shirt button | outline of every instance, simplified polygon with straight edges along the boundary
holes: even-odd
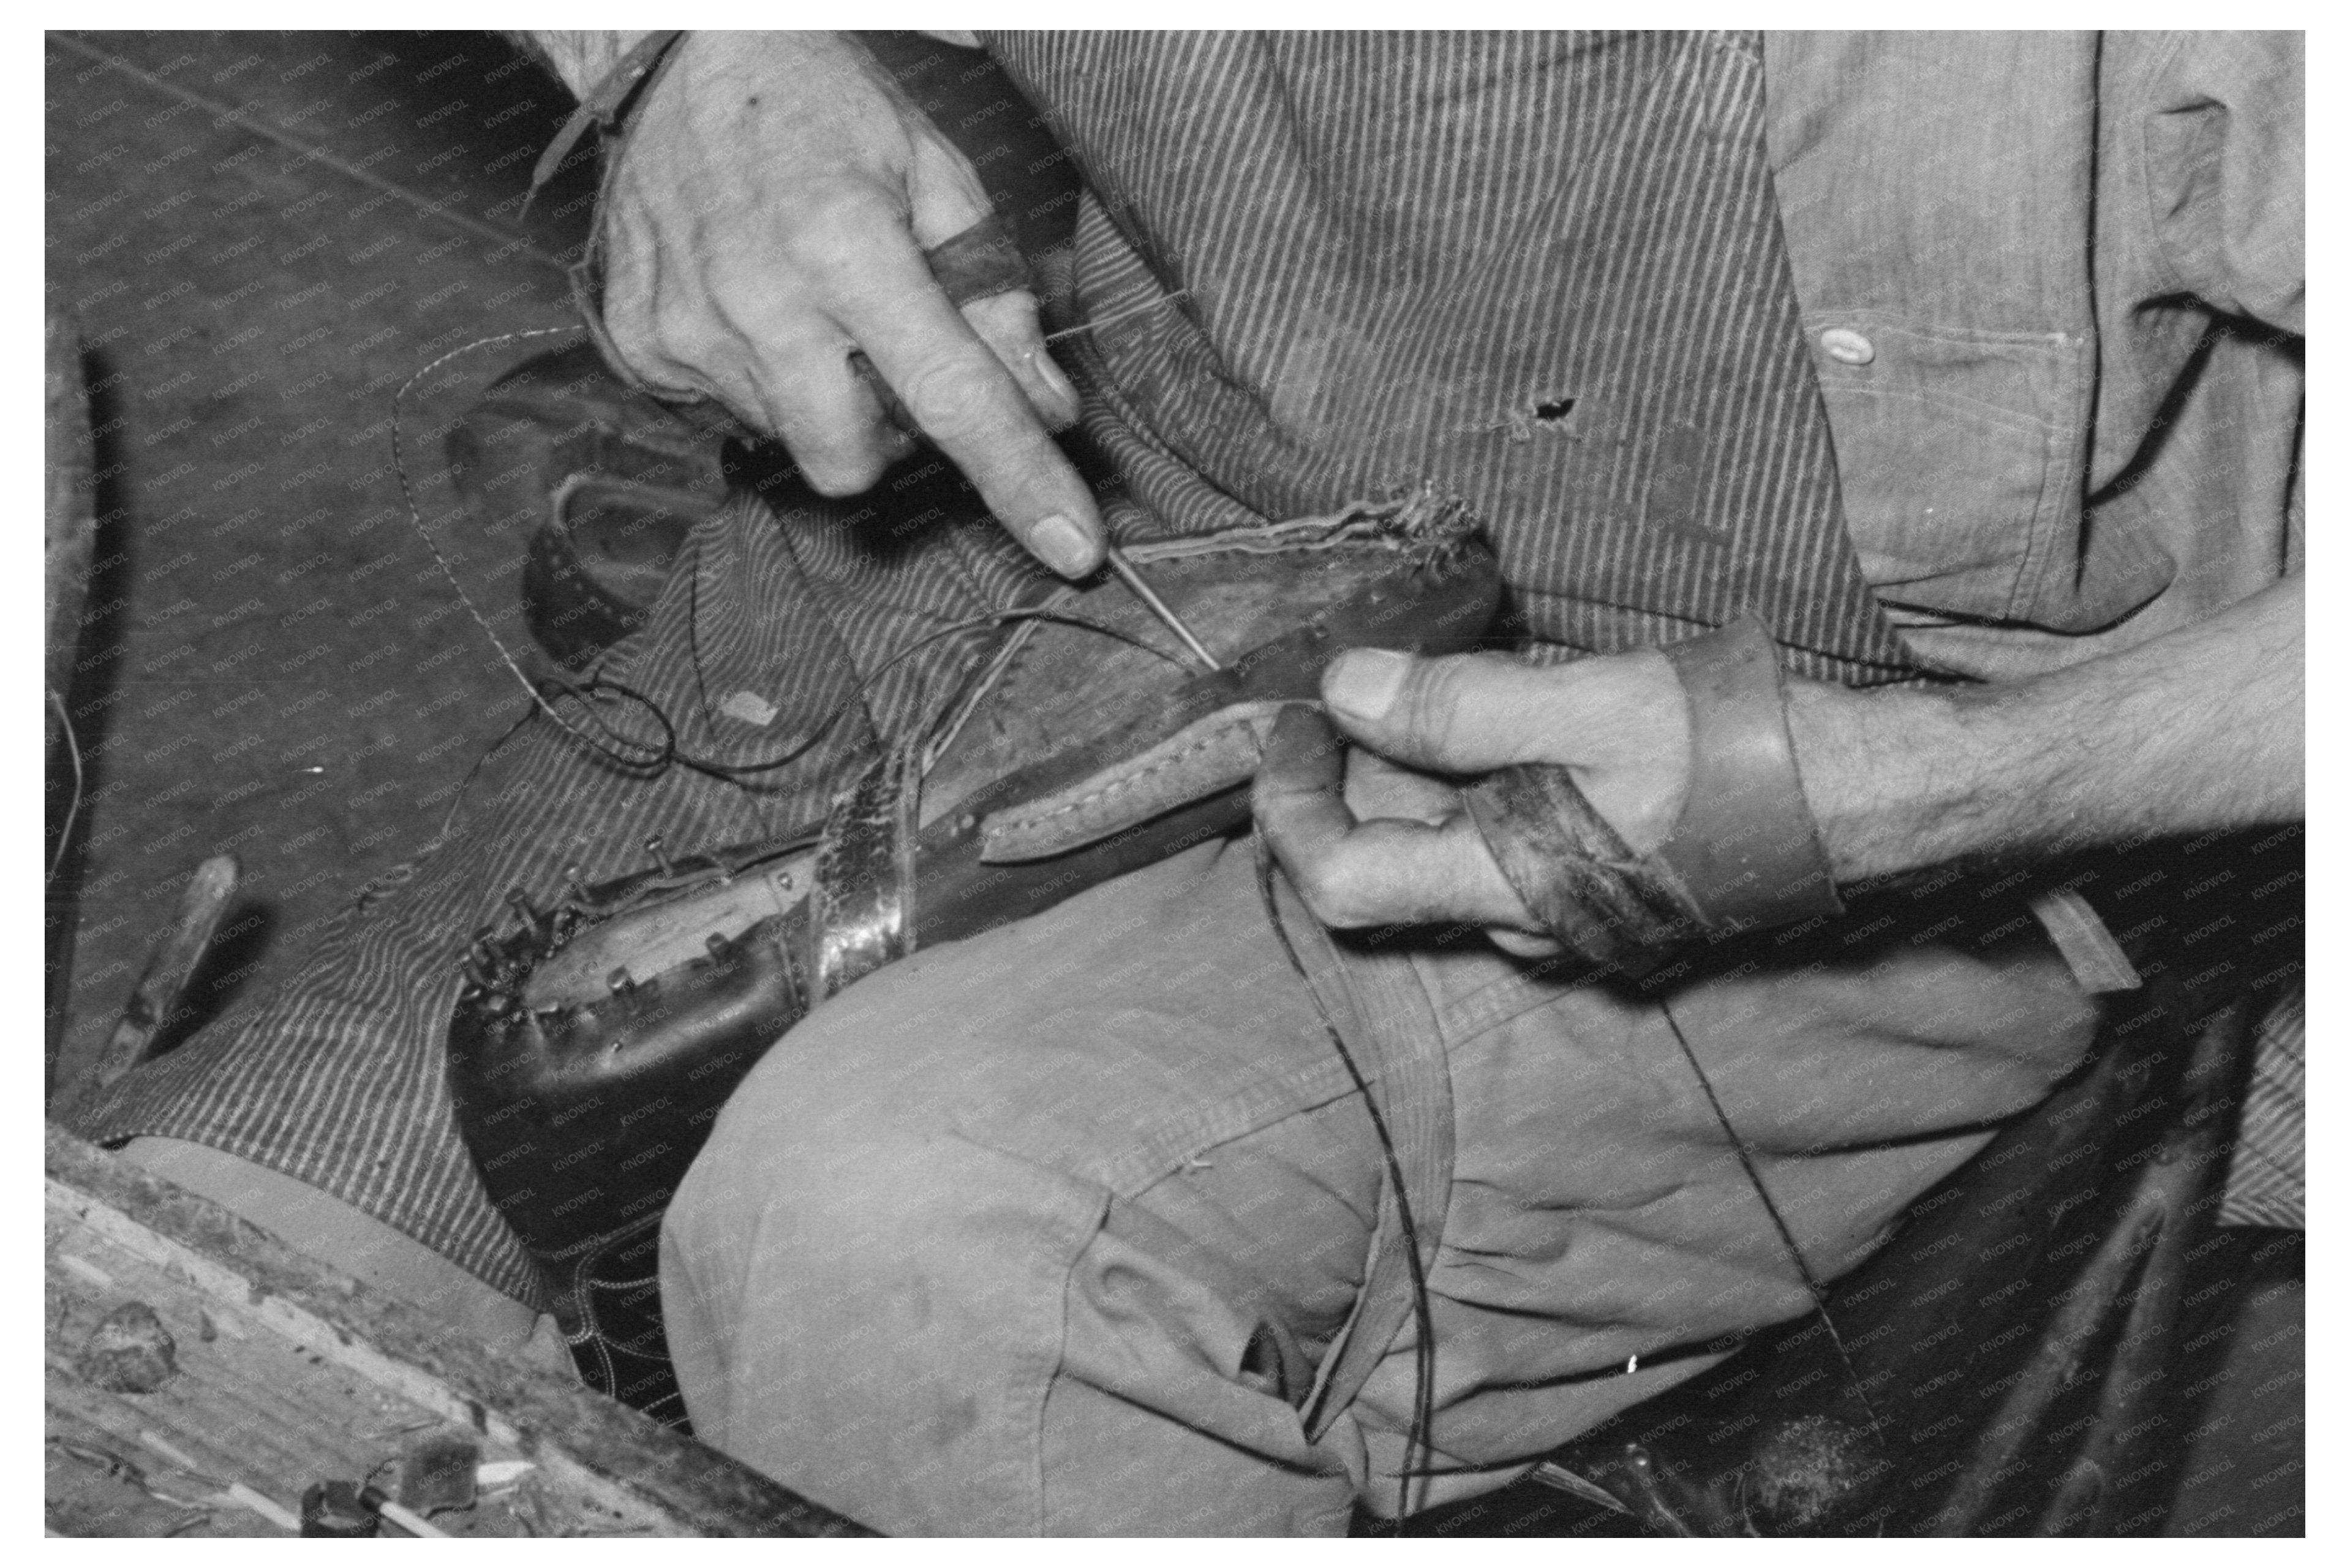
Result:
[[[1869,364],[1876,356],[1875,347],[1869,338],[1858,331],[1846,327],[1832,327],[1821,332],[1820,344],[1830,358],[1843,364],[1858,366]]]

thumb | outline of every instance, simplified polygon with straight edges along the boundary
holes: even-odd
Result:
[[[1647,851],[1664,840],[1679,817],[1690,776],[1691,738],[1689,707],[1670,663],[1653,649],[1545,667],[1492,654],[1426,658],[1360,649],[1342,655],[1325,674],[1322,691],[1332,720],[1350,740],[1409,766],[1438,773],[1477,774],[1518,763],[1554,763],[1570,766],[1591,804],[1636,849]]]
[[[1409,766],[1457,774],[1483,773],[1517,762],[1565,759],[1552,740],[1562,696],[1559,669],[1537,667],[1497,656],[1474,654],[1429,658],[1381,649],[1356,649],[1340,656],[1325,673],[1321,690],[1330,714],[1350,739]]]

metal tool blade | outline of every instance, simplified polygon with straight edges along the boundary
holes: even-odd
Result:
[[[1106,554],[1108,565],[1132,592],[1185,646],[1211,673],[1223,668],[1188,627],[1149,587],[1119,548],[1113,544],[1107,544]]]

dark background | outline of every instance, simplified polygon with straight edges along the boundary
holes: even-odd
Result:
[[[245,879],[165,1045],[286,974],[357,888],[432,837],[473,762],[523,712],[524,694],[443,577],[402,502],[390,442],[393,389],[428,360],[482,337],[571,324],[563,264],[577,256],[592,202],[592,161],[583,156],[522,216],[531,164],[571,107],[561,86],[487,35],[51,34],[47,40],[45,293],[79,324],[92,396],[99,540],[68,704],[87,776],[48,916],[76,928],[57,1077],[68,1083],[104,1043],[191,870],[208,854],[235,852]],[[2173,1533],[2299,1533],[2303,1487],[2301,1242],[2286,1233],[2236,1232],[2206,1264],[2175,1408]],[[529,641],[515,604],[519,552],[472,531],[441,479],[440,426],[498,374],[551,342],[498,344],[459,362],[465,376],[410,410],[406,428],[425,522],[497,633],[519,651]],[[1593,1522],[1553,1494],[1520,1492],[1428,1518],[1426,1532],[1553,1533]],[[51,779],[50,827],[62,823],[70,781]]]
[[[47,41],[46,293],[79,323],[91,392],[99,536],[68,709],[85,761],[84,795],[68,866],[78,917],[57,1079],[67,1083],[102,1044],[191,870],[207,854],[237,853],[244,883],[165,1044],[183,1038],[234,995],[274,983],[358,887],[430,838],[473,760],[522,711],[523,693],[455,599],[407,514],[390,462],[392,392],[426,360],[486,334],[569,324],[562,257],[585,235],[593,164],[585,158],[516,224],[533,160],[571,106],[560,85],[489,36],[208,34],[51,36]],[[465,535],[444,484],[425,490],[426,519],[503,637],[521,647],[513,557]],[[461,405],[462,392],[411,410],[410,466],[434,480],[442,462],[432,425]],[[494,347],[470,358],[474,388],[546,344]]]

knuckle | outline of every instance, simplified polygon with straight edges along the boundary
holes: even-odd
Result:
[[[861,493],[877,483],[887,465],[877,452],[845,444],[830,443],[803,452],[795,448],[795,458],[808,486],[829,498],[843,498]]]
[[[1000,357],[1011,361],[1041,344],[1036,297],[1026,289],[1016,289],[968,300],[959,309],[974,332],[990,344]]]
[[[660,302],[654,291],[635,281],[616,277],[608,282],[600,304],[600,313],[607,331],[615,343],[623,347],[650,346],[656,328]]]
[[[1296,877],[1298,893],[1301,899],[1317,920],[1326,926],[1343,929],[1345,922],[1338,914],[1336,906],[1320,879],[1309,873]]]
[[[926,369],[910,377],[901,394],[906,406],[921,428],[938,440],[948,441],[974,433],[988,422],[993,381],[989,365],[962,358]]]
[[[641,375],[650,375],[672,359],[662,324],[667,307],[659,296],[647,289],[608,287],[601,306],[601,319],[609,341],[630,369]]]
[[[788,268],[769,266],[755,254],[731,254],[723,259],[715,259],[701,274],[702,314],[744,336],[775,337],[817,332],[825,317],[816,290],[804,275]]]
[[[1418,660],[1406,680],[1399,711],[1406,729],[1422,738],[1438,753],[1451,751],[1458,741],[1461,705],[1459,699],[1461,674],[1458,659]]]
[[[797,226],[776,236],[770,246],[775,275],[795,280],[800,286],[821,297],[836,296],[863,271],[864,247],[826,225],[814,228]]]
[[[665,293],[654,296],[649,311],[635,325],[646,350],[678,365],[708,369],[715,366],[726,337],[706,305]],[[626,343],[615,330],[615,341]]]
[[[917,249],[895,212],[856,192],[830,191],[799,202],[793,221],[774,234],[771,250],[777,260],[829,292],[845,296],[868,284],[892,252],[902,253]]]
[[[1336,859],[1325,855],[1309,864],[1298,879],[1300,895],[1311,911],[1326,925],[1343,929],[1363,924],[1359,881]]]

